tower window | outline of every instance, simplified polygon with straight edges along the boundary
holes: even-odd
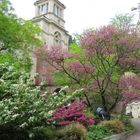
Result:
[[[54,14],[60,17],[61,17],[61,12],[63,11],[59,8],[60,7],[54,4],[53,10]]]
[[[42,7],[38,6],[38,14],[40,14],[41,8]]]
[[[48,2],[46,5],[46,13],[48,13]]]
[[[62,17],[62,9],[60,9],[60,17]]]
[[[41,5],[41,12],[44,12],[45,5]]]
[[[60,12],[58,11],[60,11],[58,6],[57,9],[57,15],[58,17]]]
[[[44,5],[40,5],[39,8],[39,13],[42,14],[43,13]]]
[[[48,10],[49,6],[47,2],[46,4],[40,5],[39,8],[39,12],[40,16],[42,14],[48,13]]]
[[[57,15],[57,6],[54,4],[53,10],[55,15]]]

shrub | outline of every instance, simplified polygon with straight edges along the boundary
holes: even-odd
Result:
[[[87,131],[84,126],[78,123],[73,123],[71,124],[70,124],[66,126],[57,133],[59,134],[58,138],[62,140],[88,140]]]
[[[112,135],[113,133],[109,130],[102,126],[97,125],[95,126],[94,124],[93,126],[89,126],[88,129],[88,134],[89,140],[99,140],[108,136]]]
[[[72,123],[74,121],[81,123],[84,125],[91,125],[95,122],[94,121],[92,116],[87,116],[85,112],[84,111],[84,106],[83,102],[74,102],[69,105],[64,107],[59,108],[54,114],[53,113],[52,120],[55,120],[56,124],[59,125],[64,125]]]
[[[13,130],[16,135],[16,133],[15,132],[20,130],[21,131],[25,130],[29,132],[31,130],[37,127],[46,127],[49,123],[48,118],[52,115],[56,108],[60,107],[61,106],[65,103],[67,102],[78,93],[82,90],[78,90],[72,93],[67,93],[67,95],[63,94],[58,95],[60,96],[47,95],[49,94],[40,95],[41,91],[41,86],[35,87],[32,86],[33,84],[30,78],[29,79],[29,74],[24,73],[26,72],[17,71],[14,67],[9,64],[0,64],[0,115],[0,136],[8,130]],[[1,128],[4,128],[4,130],[2,129]]]
[[[57,138],[57,132],[55,127],[49,126],[47,127],[38,127],[34,128],[32,131],[31,130],[29,135],[31,140],[41,140],[39,139],[44,140],[56,140]]]
[[[124,115],[122,116],[121,116],[120,120],[124,123],[126,131],[130,131],[130,133],[133,129],[134,131],[134,128],[132,124],[129,116]]]
[[[113,119],[115,120],[104,121],[99,124],[104,127],[109,130],[110,130],[115,133],[120,133],[124,131],[125,131],[125,127],[122,121],[121,121],[117,119]]]

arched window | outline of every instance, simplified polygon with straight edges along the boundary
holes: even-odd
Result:
[[[61,46],[61,35],[57,30],[54,34],[54,45],[57,46]]]

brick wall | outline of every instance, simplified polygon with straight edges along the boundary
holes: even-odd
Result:
[[[36,67],[36,73],[38,74],[36,78],[36,82],[35,82],[37,85],[44,81],[45,81],[50,85],[54,84],[53,83],[52,76],[53,69],[51,65],[44,61],[38,58],[37,57],[37,61],[36,64],[37,62]]]

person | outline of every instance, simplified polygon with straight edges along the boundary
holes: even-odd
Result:
[[[98,115],[100,119],[105,120],[109,120],[110,118],[109,112],[108,114],[103,108],[99,107],[96,109],[96,114]]]

